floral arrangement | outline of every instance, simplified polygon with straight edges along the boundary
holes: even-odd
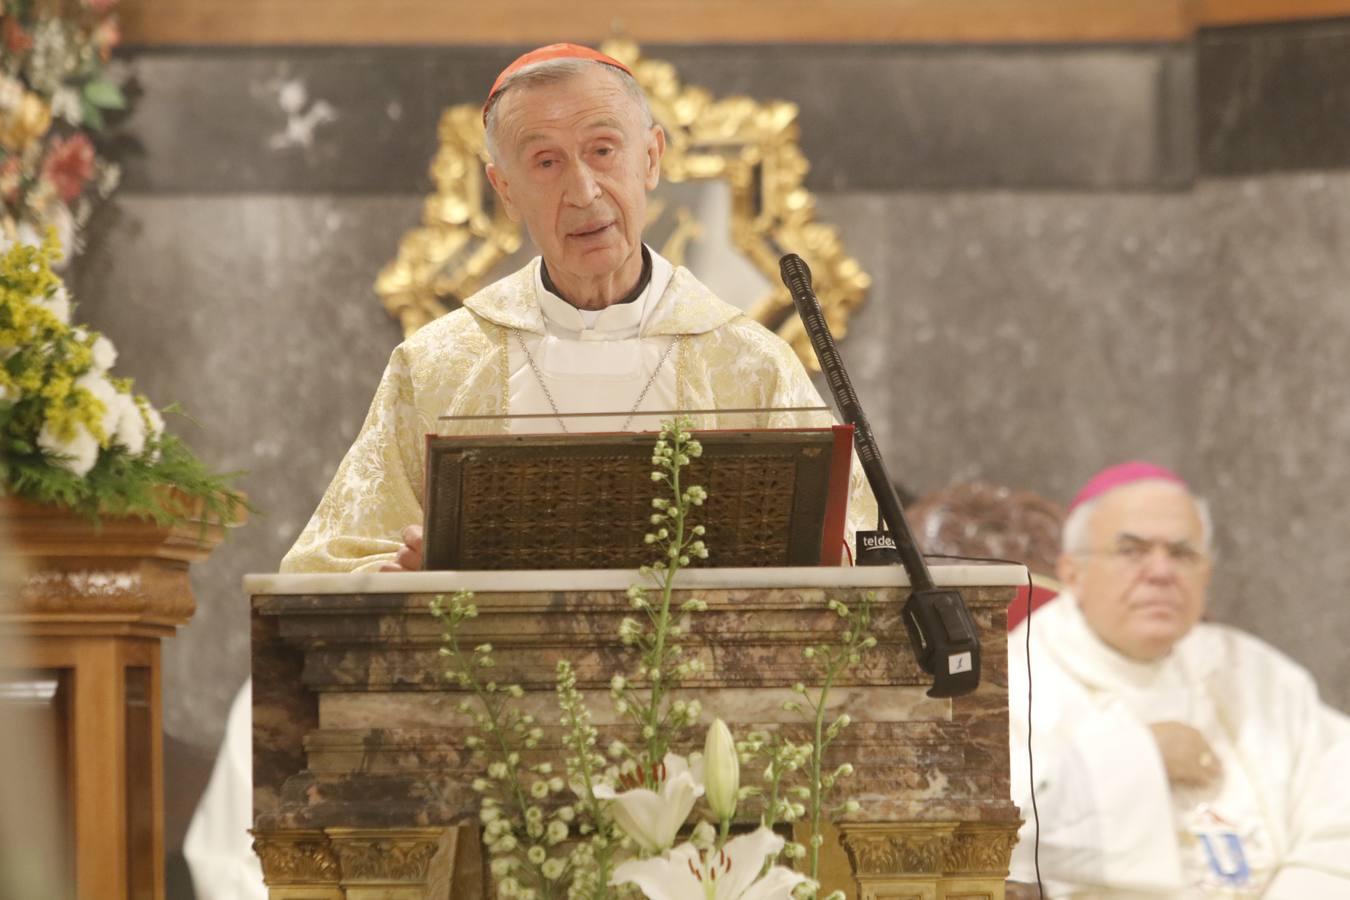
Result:
[[[850,722],[845,714],[830,720],[826,710],[827,693],[841,674],[872,647],[870,596],[853,606],[830,600],[844,627],[833,642],[805,648],[806,666],[815,670],[815,685],[796,684],[785,709],[802,715],[810,740],[796,744],[781,733],[755,732],[739,743],[719,718],[706,731],[702,755],[674,753],[674,744],[701,719],[700,702],[679,699],[680,682],[702,670],[698,659],[685,657],[681,642],[689,633],[691,618],[707,608],[706,601],[691,598],[672,608],[675,577],[694,558],[707,558],[703,527],[689,520],[708,495],[700,486],[681,486],[681,470],[702,452],[684,420],[666,424],[654,448],[652,480],[666,485],[669,495],[654,498],[647,539],[658,559],[640,572],[655,587],[633,586],[627,596],[635,615],[622,620],[618,636],[636,657],[632,673],[613,675],[609,699],[634,739],[613,742],[603,751],[570,662],[559,661],[556,679],[564,757],[560,764],[540,756],[544,729],[515,702],[525,695],[520,685],[497,683],[492,646],[461,647],[462,624],[478,614],[469,592],[435,600],[431,612],[441,620],[448,677],[474,696],[459,707],[475,721],[475,733],[466,739],[484,773],[472,785],[482,797],[480,814],[498,896],[520,900],[611,897],[639,892],[654,900],[784,900],[817,895],[823,817],[859,809],[855,802],[830,800],[840,782],[853,773],[849,763],[826,769],[826,750]],[[807,846],[785,841],[774,826],[801,819],[810,825]],[[695,824],[684,843],[675,844],[700,797],[711,819]],[[733,821],[746,822],[751,802],[758,803],[758,828],[732,836]],[[742,766],[764,773],[758,784],[742,784]],[[797,868],[777,864],[782,857],[797,861]]]
[[[110,56],[120,37],[114,10],[117,0],[0,0],[0,181],[3,215],[0,219],[0,247],[16,242],[38,245],[49,227],[57,229],[64,255],[79,251],[81,231],[92,213],[95,200],[107,197],[117,185],[120,170],[98,156],[94,138],[104,127],[108,113],[125,109],[124,78]]]
[[[59,252],[54,228],[41,247],[15,243],[0,258],[0,495],[10,493],[39,502],[67,507],[94,517],[103,514],[147,516],[165,525],[201,515],[211,521],[234,522],[246,505],[242,496],[228,487],[228,477],[210,473],[182,442],[165,431],[162,414],[143,395],[134,393],[131,380],[111,375],[117,352],[108,338],[71,323],[72,300],[52,266]]]

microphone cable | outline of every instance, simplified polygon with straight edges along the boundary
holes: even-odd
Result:
[[[1032,744],[1032,698],[1031,631],[1034,582],[1030,567],[1022,561],[998,558],[934,553],[924,554],[926,558],[974,562],[1020,565],[1027,569],[1027,603],[1025,646],[1027,685],[1027,745],[1029,785],[1034,824],[1033,858],[1039,899],[1046,900],[1039,861],[1040,823],[1036,794],[1034,771],[1034,758]]]

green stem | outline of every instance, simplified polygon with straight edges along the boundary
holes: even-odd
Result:
[[[528,806],[520,787],[515,767],[509,763],[510,748],[506,742],[503,729],[499,718],[500,704],[496,707],[488,700],[488,694],[474,675],[472,665],[465,662],[464,655],[460,649],[457,633],[452,628],[451,635],[451,646],[456,662],[467,676],[472,685],[477,698],[489,717],[489,733],[497,742],[501,761],[506,765],[511,789],[522,823]]]
[[[660,705],[666,691],[667,669],[665,657],[665,641],[669,624],[671,601],[675,576],[680,567],[679,556],[683,546],[686,509],[680,491],[680,467],[678,457],[683,451],[683,443],[676,437],[672,442],[670,485],[675,502],[671,518],[675,531],[673,538],[665,544],[667,555],[661,578],[662,597],[654,631],[654,646],[649,665],[654,675],[651,690],[651,701],[647,711],[646,723],[652,734],[648,741],[649,772],[644,777],[654,779],[653,773],[663,758],[665,749],[662,745],[662,729],[659,721]],[[677,549],[674,557],[668,554],[671,547]]]
[[[821,776],[824,742],[823,725],[826,707],[825,699],[834,677],[832,666],[819,694],[819,704],[815,707],[814,740],[812,759],[811,802],[811,851],[809,875],[814,880],[818,880],[819,854],[820,815],[822,806],[821,787]]]

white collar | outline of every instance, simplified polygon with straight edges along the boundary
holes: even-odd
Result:
[[[1127,686],[1139,689],[1147,689],[1184,679],[1177,648],[1161,659],[1149,662],[1142,662],[1127,657],[1102,640],[1087,622],[1076,597],[1065,590],[1052,602],[1033,614],[1032,629],[1041,628],[1040,636],[1033,634],[1033,642],[1038,643],[1076,674],[1083,681],[1101,689],[1111,689]],[[1052,613],[1041,618],[1042,611]]]
[[[647,286],[637,298],[627,303],[615,304],[590,314],[584,313],[544,287],[542,274],[543,265],[536,266],[534,274],[534,293],[548,332],[556,336],[585,341],[623,340],[637,337],[664,295],[674,271],[673,266],[658,254],[649,250],[652,262],[651,276]]]

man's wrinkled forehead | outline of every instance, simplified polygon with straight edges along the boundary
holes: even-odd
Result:
[[[531,143],[545,140],[563,130],[590,132],[611,129],[627,134],[640,123],[641,111],[637,103],[618,81],[618,76],[597,65],[594,70],[544,84],[515,86],[499,99],[495,115],[508,145],[519,151]],[[540,96],[550,93],[557,102],[540,103]]]
[[[556,136],[553,128],[539,127],[538,123],[525,123],[524,129],[519,132],[513,142],[518,151],[524,152],[533,144],[544,143]],[[582,134],[588,134],[596,132],[613,131],[624,132],[624,125],[618,116],[611,113],[603,113],[581,123],[576,131]]]
[[[1099,537],[1114,538],[1127,536],[1152,540],[1199,541],[1202,537],[1202,524],[1196,500],[1184,485],[1162,480],[1144,480],[1111,489],[1101,495],[1092,516],[1092,527]]]

